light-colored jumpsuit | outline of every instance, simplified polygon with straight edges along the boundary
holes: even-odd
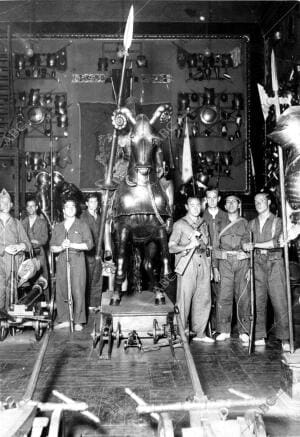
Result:
[[[69,256],[71,271],[71,289],[73,300],[73,308],[74,324],[80,324],[86,323],[85,295],[86,279],[85,253],[81,250],[69,249]],[[56,263],[56,295],[58,323],[69,321],[68,294],[67,267],[66,250],[59,253]],[[76,218],[67,233],[63,222],[56,224],[54,228],[50,243],[51,246],[60,246],[66,237],[73,243],[86,243],[89,251],[93,246],[93,239],[89,228],[87,224]]]
[[[11,255],[5,252],[5,247],[10,245],[24,243],[26,246],[27,251],[31,250],[31,245],[27,235],[20,221],[10,216],[5,225],[0,218],[0,308],[8,309],[9,305],[9,299],[11,287],[11,278],[12,266],[13,268],[15,281],[17,278],[17,272],[20,265],[24,258],[24,253],[22,252],[14,256]]]
[[[210,256],[207,256],[207,250],[206,246],[200,237],[201,245],[195,251],[183,275],[177,274],[177,304],[180,312],[183,325],[185,329],[189,329],[189,316],[191,312],[191,329],[195,332],[198,337],[204,337],[208,321],[211,308],[211,298],[210,277],[211,267]],[[208,228],[204,220],[200,217],[195,227],[187,215],[175,222],[169,242],[173,242],[177,245],[185,246],[190,242],[189,238],[193,230],[198,230],[204,237],[204,241],[209,241]],[[175,254],[175,265],[177,264],[183,253]]]

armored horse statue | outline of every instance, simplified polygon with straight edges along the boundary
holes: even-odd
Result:
[[[150,120],[145,114],[140,114],[135,117],[128,108],[122,108],[113,114],[113,125],[123,129],[129,124],[131,128],[127,138],[128,145],[130,149],[128,169],[126,177],[117,188],[113,204],[113,218],[115,234],[116,254],[116,271],[114,292],[110,304],[119,305],[121,298],[121,290],[122,284],[126,277],[126,272],[130,245],[134,246],[143,244],[149,248],[145,252],[144,267],[151,280],[153,291],[155,291],[155,304],[165,304],[165,293],[159,285],[159,281],[154,278],[154,257],[157,253],[156,246],[160,256],[160,276],[165,279],[171,271],[169,262],[168,241],[167,237],[172,221],[171,205],[166,191],[160,182],[163,170],[162,151],[161,146],[162,138],[154,132],[153,125],[158,119],[162,122],[169,121],[171,114],[171,106],[162,104],[155,112]]]

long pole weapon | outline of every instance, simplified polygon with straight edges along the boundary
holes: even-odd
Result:
[[[288,244],[287,221],[286,202],[284,184],[285,181],[284,172],[283,149],[279,146],[278,148],[279,164],[279,177],[280,189],[281,201],[282,215],[283,231],[284,247],[283,245],[284,253],[284,257],[286,280],[286,290],[287,300],[288,314],[290,346],[290,352],[294,353],[293,327],[292,318],[292,308],[291,295],[290,276],[289,263]],[[271,63],[272,85],[273,91],[275,95],[275,108],[276,120],[278,120],[280,113],[280,108],[278,92],[278,83],[276,66],[274,50],[272,50],[271,57]]]
[[[68,305],[69,313],[70,329],[72,333],[74,330],[74,325],[73,306],[73,301],[71,283],[71,268],[69,254],[69,248],[66,248],[66,258],[67,278],[67,287]],[[66,237],[68,240],[68,234],[66,231]]]
[[[250,355],[252,351],[253,341],[254,337],[255,313],[255,303],[254,282],[254,254],[253,247],[250,252],[250,326],[249,339],[248,354]],[[252,244],[253,240],[253,234],[254,233],[250,232],[250,241]]]
[[[99,234],[96,251],[96,265],[95,272],[96,280],[99,285],[101,296],[102,290],[102,276],[101,272],[102,268],[102,246],[109,203],[109,192],[115,190],[116,188],[112,181],[113,166],[117,147],[118,131],[115,127],[113,131],[112,143],[109,161],[104,184],[102,187],[104,194],[102,202],[102,207],[100,225]],[[124,53],[122,71],[117,103],[117,110],[120,109],[123,91],[126,64],[126,60],[128,55],[128,51],[132,43],[133,33],[134,11],[133,6],[131,6],[126,24],[123,41],[124,47]]]

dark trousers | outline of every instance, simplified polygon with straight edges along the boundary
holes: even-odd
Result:
[[[283,259],[278,259],[271,261],[265,255],[255,256],[254,270],[255,280],[256,316],[255,338],[259,339],[267,337],[266,327],[267,301],[269,295],[274,313],[274,322],[275,334],[278,339],[285,340],[289,340],[288,312],[287,309],[286,284]]]
[[[237,315],[238,329],[239,333],[248,333],[250,324],[250,283],[246,281],[246,277],[249,267],[249,263],[247,259],[243,260],[238,260],[235,256],[227,259],[228,260],[219,260],[220,284],[220,288],[217,300],[217,332],[231,333],[231,328],[233,304],[233,300],[235,299],[237,310]]]

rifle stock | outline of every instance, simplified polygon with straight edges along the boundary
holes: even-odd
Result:
[[[175,268],[175,272],[180,275],[183,275],[196,249],[196,247],[195,247],[189,251],[187,255],[182,256],[179,260]]]

